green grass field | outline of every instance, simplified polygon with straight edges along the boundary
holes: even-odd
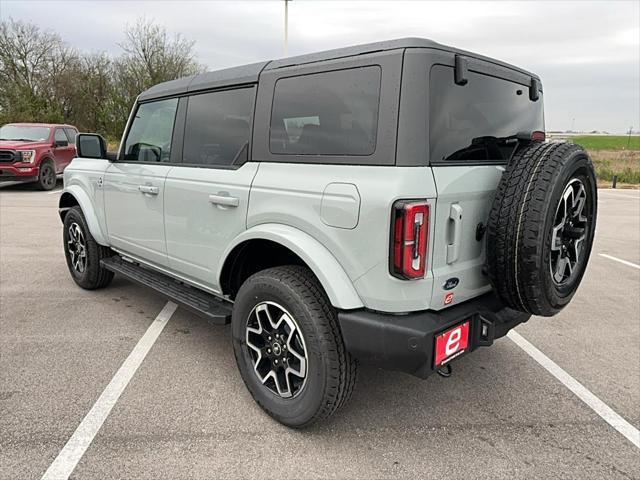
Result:
[[[634,135],[630,137],[626,136],[600,135],[594,135],[592,136],[584,136],[568,137],[567,139],[572,142],[582,145],[586,149],[591,151],[604,150],[640,150],[640,135]]]

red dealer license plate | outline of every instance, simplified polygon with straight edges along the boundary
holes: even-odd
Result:
[[[470,321],[466,321],[436,336],[435,347],[435,366],[437,367],[447,363],[465,352],[468,346]]]

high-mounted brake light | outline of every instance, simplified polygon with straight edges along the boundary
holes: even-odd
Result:
[[[400,200],[394,204],[392,210],[392,237],[390,257],[390,266],[391,274],[399,278],[408,279],[418,279],[424,277],[426,270],[426,264],[429,218],[429,205],[423,201]]]
[[[545,141],[546,137],[546,135],[544,131],[533,131],[531,135],[531,140],[536,141]]]

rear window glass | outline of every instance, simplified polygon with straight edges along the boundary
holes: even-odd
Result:
[[[378,115],[381,71],[380,67],[370,66],[280,79],[276,82],[271,120],[270,139],[270,152],[277,154],[318,155],[371,155],[375,152]]]
[[[190,97],[187,110],[183,152],[183,160],[184,164],[203,165],[227,165],[243,163],[247,157],[251,117],[254,101],[254,88],[244,88],[235,90],[220,91],[197,95]]]
[[[468,84],[461,86],[454,83],[454,68],[437,65],[432,68],[430,76],[430,157],[432,162],[444,161],[459,162],[504,162],[508,160],[517,144],[513,138],[519,133],[544,130],[542,96],[535,102],[530,100],[528,87],[502,79],[468,71]]]

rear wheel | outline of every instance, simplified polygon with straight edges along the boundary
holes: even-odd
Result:
[[[54,165],[52,161],[46,160],[40,165],[38,178],[36,184],[38,189],[46,191],[51,190],[56,186],[57,181],[57,177]]]
[[[105,258],[113,255],[112,251],[108,248],[98,244],[93,238],[87,226],[86,221],[80,207],[76,206],[68,211],[64,219],[63,234],[63,243],[67,265],[73,279],[79,286],[85,289],[96,289],[106,287],[113,280],[114,273],[101,266],[100,261]]]
[[[232,323],[233,345],[237,364],[244,382],[255,400],[269,415],[287,426],[301,428],[330,416],[349,399],[354,387],[356,376],[356,362],[345,349],[335,312],[313,274],[308,269],[298,266],[287,266],[268,269],[254,274],[241,287],[235,300]]]
[[[490,215],[487,231],[487,261],[491,282],[496,292],[506,305],[514,309],[541,316],[553,316],[569,303],[581,282],[589,258],[594,237],[597,211],[597,192],[594,168],[589,156],[580,146],[566,143],[533,143],[516,154],[505,171],[499,185]]]

